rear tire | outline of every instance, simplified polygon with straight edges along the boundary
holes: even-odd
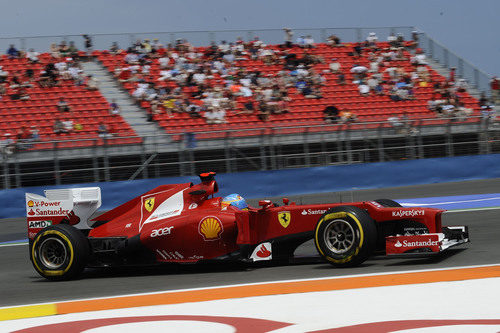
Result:
[[[314,240],[318,253],[333,266],[340,267],[350,267],[359,265],[365,261],[375,250],[377,234],[375,223],[369,215],[363,210],[357,207],[349,206],[339,206],[329,210],[320,218],[315,229]]]
[[[81,231],[69,225],[64,225],[60,224],[45,228],[37,234],[32,243],[31,248],[31,258],[34,268],[41,276],[53,281],[68,280],[75,278],[82,272],[86,265],[89,257],[90,249],[88,241]]]

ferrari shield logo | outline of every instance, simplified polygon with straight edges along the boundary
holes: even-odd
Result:
[[[289,211],[283,211],[279,213],[278,214],[278,219],[281,225],[285,228],[287,228],[290,223],[291,219],[291,216]]]
[[[150,212],[153,210],[155,203],[155,197],[150,197],[152,198],[148,198],[144,203],[144,206],[147,211]]]

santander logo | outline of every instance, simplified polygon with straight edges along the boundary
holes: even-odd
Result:
[[[399,248],[400,247],[402,246],[402,243],[398,240],[395,244],[394,246]]]

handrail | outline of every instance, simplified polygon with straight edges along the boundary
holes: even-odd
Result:
[[[258,131],[272,129],[275,133],[281,129],[303,129],[327,127],[336,127],[348,129],[353,126],[364,125],[366,126],[371,125],[390,125],[387,129],[393,128],[390,121],[357,121],[352,123],[330,123],[303,125],[295,125],[297,126],[288,125],[282,126],[278,124],[274,126],[270,127],[240,128],[240,129],[213,130],[191,131],[187,130],[183,132],[174,133],[164,132],[152,132],[143,136],[133,135],[119,136],[106,138],[94,137],[84,137],[76,139],[60,140],[45,140],[33,142],[29,144],[52,144],[82,141],[104,141],[116,139],[143,138],[164,136],[167,135],[182,135],[185,133],[190,133],[195,135],[200,134],[227,133]],[[439,118],[427,118],[411,119],[405,120],[401,119],[401,122],[405,124],[410,123],[415,123],[416,127],[422,128],[437,126],[435,125],[420,125],[421,122],[428,121],[447,121],[446,125],[452,124],[467,125],[475,125],[481,121],[483,117],[479,115],[466,117],[466,120],[475,119],[477,120],[472,123],[463,120],[459,120],[455,117]],[[363,131],[367,128],[359,128],[355,130]],[[441,124],[438,126],[446,126]]]

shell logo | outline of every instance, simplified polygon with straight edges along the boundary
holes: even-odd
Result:
[[[33,207],[34,205],[34,203],[31,199],[30,202],[29,200],[27,204],[28,206],[29,207]]]
[[[210,241],[219,239],[223,231],[223,226],[221,222],[218,218],[213,216],[209,216],[202,219],[199,224],[198,231],[203,237],[205,241]]]

